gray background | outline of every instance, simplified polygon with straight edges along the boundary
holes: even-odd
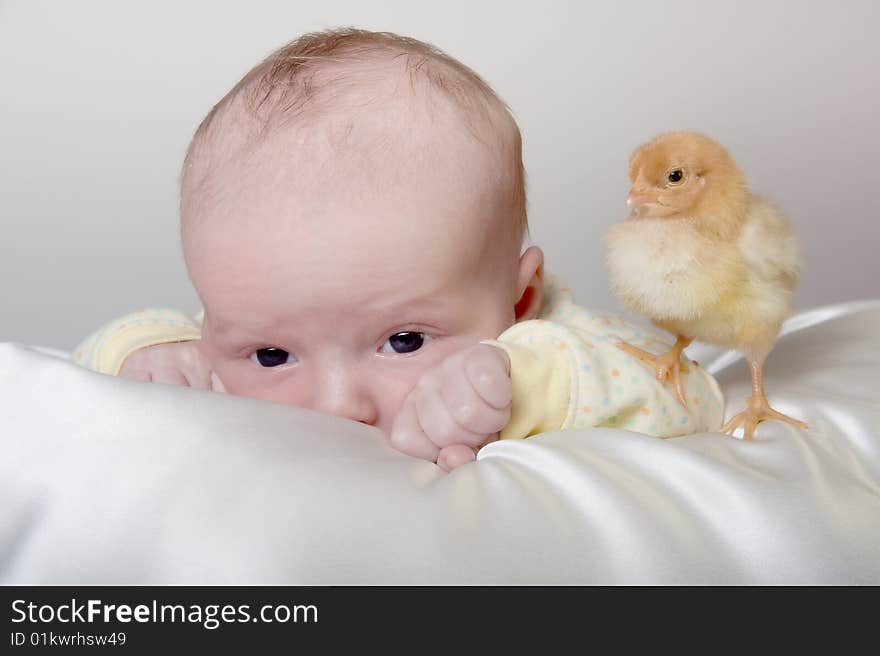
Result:
[[[194,311],[198,306],[180,256],[177,208],[179,166],[192,131],[211,106],[258,60],[302,32],[342,25],[396,31],[434,43],[480,72],[511,105],[523,130],[533,239],[546,251],[548,268],[569,280],[582,304],[621,309],[611,294],[602,261],[601,237],[611,224],[625,216],[626,162],[634,146],[669,129],[701,129],[726,144],[745,170],[754,189],[775,199],[792,216],[808,262],[795,300],[800,308],[859,298],[880,297],[880,193],[877,182],[880,165],[880,49],[876,34],[880,4],[869,0],[837,3],[762,1],[503,2],[325,1],[146,2],[0,0],[0,329],[0,339],[69,348],[103,322],[139,307],[163,305]]]

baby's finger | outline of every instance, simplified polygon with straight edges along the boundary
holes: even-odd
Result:
[[[450,409],[444,401],[440,390],[431,388],[419,389],[416,398],[416,406],[419,422],[424,432],[433,444],[441,448],[456,444],[462,444],[478,448],[486,439],[486,434],[480,434],[469,430],[456,422]],[[449,386],[445,381],[441,388]]]
[[[189,386],[197,389],[212,390],[211,371],[206,365],[202,366],[196,365],[197,366],[182,369],[181,372]]]
[[[212,368],[208,359],[202,351],[201,344],[201,340],[187,343],[191,349],[191,366],[184,368],[188,378],[195,377],[196,384],[193,386],[203,389],[221,392],[226,392],[225,386]]]
[[[182,372],[176,369],[169,369],[165,370],[157,370],[152,373],[152,382],[156,383],[181,386],[189,386],[189,384]]]
[[[127,370],[120,370],[118,376],[124,378],[146,382],[151,382],[152,378],[150,372],[146,370],[129,369]]]
[[[458,444],[449,446],[441,449],[437,459],[437,463],[443,470],[448,472],[476,459],[476,455],[473,449],[465,445]]]
[[[212,370],[210,380],[210,389],[217,392],[226,393],[227,391],[224,385],[217,374]]]
[[[475,349],[469,358],[465,362],[464,368],[471,385],[485,402],[497,409],[508,408],[512,399],[512,387],[509,374],[509,357],[504,350],[494,346],[484,344],[479,348]]]
[[[391,446],[395,449],[411,456],[435,462],[439,450],[424,433],[419,422],[414,400],[411,394],[404,403],[394,422],[389,439]]]
[[[443,402],[456,424],[466,431],[476,435],[485,436],[500,431],[508,422],[510,418],[510,410],[509,406],[499,409],[486,402],[476,390],[466,371],[466,366],[460,365],[449,371],[440,391]],[[462,442],[475,447],[481,446],[484,440],[478,443]],[[507,373],[499,370],[499,375],[506,377]]]

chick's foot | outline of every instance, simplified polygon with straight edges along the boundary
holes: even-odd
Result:
[[[681,374],[689,371],[688,365],[681,361],[681,353],[691,340],[680,336],[675,345],[667,352],[660,355],[654,354],[624,342],[618,342],[617,347],[650,366],[655,372],[657,380],[670,382],[674,387],[676,396],[682,406],[687,407],[682,378]]]
[[[790,417],[771,408],[765,396],[761,393],[752,395],[748,400],[746,409],[733,417],[721,428],[721,432],[731,435],[739,426],[743,426],[743,436],[745,440],[752,440],[757,426],[761,422],[767,420],[778,420],[788,423],[805,430],[809,426],[804,422]]]

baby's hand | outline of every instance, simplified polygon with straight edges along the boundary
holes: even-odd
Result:
[[[212,370],[207,360],[202,354],[197,341],[188,341],[154,345],[137,350],[126,357],[118,374],[121,377],[150,382],[193,387],[203,389],[225,392],[222,382]]]
[[[512,388],[509,373],[509,358],[504,350],[487,344],[479,344],[452,355],[433,368],[426,371],[405,400],[392,428],[390,440],[392,446],[403,453],[435,462],[444,470],[449,471],[476,458],[475,451],[483,445],[496,439],[498,432],[509,422]]]

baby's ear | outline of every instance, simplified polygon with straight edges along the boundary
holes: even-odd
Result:
[[[537,318],[540,312],[543,300],[543,262],[544,258],[542,250],[535,246],[531,246],[520,256],[518,279],[517,284],[518,298],[514,309],[516,322]]]

